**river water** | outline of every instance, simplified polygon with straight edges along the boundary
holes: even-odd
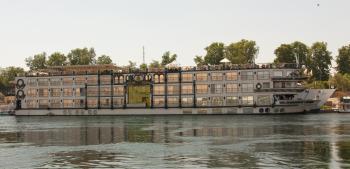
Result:
[[[229,116],[223,115],[215,116],[211,115],[197,116],[114,116],[80,117],[76,116],[66,117],[26,117],[0,116],[0,168],[129,168],[244,168],[350,168],[350,114],[332,114],[270,115],[259,116],[251,115],[233,115]]]

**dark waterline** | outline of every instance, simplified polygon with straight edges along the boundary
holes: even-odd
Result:
[[[350,114],[335,114],[280,115],[258,116],[228,116],[224,115],[216,116],[101,116],[79,117],[75,116],[69,117],[24,117],[4,116],[0,117],[0,168],[48,168],[52,167],[59,168],[63,167],[102,168],[350,168]]]

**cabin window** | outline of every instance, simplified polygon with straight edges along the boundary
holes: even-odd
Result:
[[[49,103],[47,99],[42,99],[44,100],[39,100],[39,108],[47,108],[50,106],[48,105]]]
[[[208,85],[206,84],[196,84],[196,93],[200,94],[204,94],[208,93]]]
[[[193,98],[191,97],[182,97],[181,103],[182,101],[182,106],[186,107],[191,106],[193,106]]]
[[[85,88],[76,88],[75,91],[75,96],[79,97],[80,96],[85,96]]]
[[[48,84],[49,80],[50,79],[41,78],[39,79],[38,80],[38,85],[41,86],[48,86],[49,82]]]
[[[179,97],[168,97],[167,103],[168,101],[168,106],[173,107],[177,107],[179,104]]]
[[[193,80],[193,74],[189,73],[183,73],[182,76],[182,81],[187,82],[189,82]]]
[[[63,91],[63,96],[68,97],[69,97],[73,96],[73,89],[71,88],[64,88]]]
[[[86,78],[82,76],[77,76],[79,77],[75,77],[75,85],[85,85],[85,82]]]
[[[282,82],[274,82],[273,85],[274,88],[282,88]]]
[[[238,84],[226,84],[226,91],[227,93],[231,93],[238,92]]]
[[[211,84],[211,93],[214,94],[218,94],[222,93],[223,89],[223,86],[220,84]]]
[[[216,81],[222,81],[223,79],[223,74],[221,73],[212,73],[211,76],[211,80]]]
[[[270,75],[268,71],[259,71],[261,72],[257,72],[257,79],[262,80],[268,80]]]
[[[153,103],[154,101],[154,106],[157,107],[164,107],[165,101],[164,97],[156,96],[152,99],[154,100]]]
[[[53,78],[51,79],[50,80],[50,85],[53,86],[61,86],[61,79],[59,78]]]
[[[37,91],[39,91],[39,97],[48,97],[49,94],[48,89],[43,89],[41,88]]]
[[[100,96],[110,96],[111,94],[111,87],[100,87]]]
[[[247,83],[245,84],[241,84],[242,92],[253,92],[254,88],[252,83]]]
[[[103,84],[111,84],[111,75],[101,75],[100,78],[100,83]]]
[[[110,98],[100,98],[100,106],[106,108],[107,108],[111,106],[111,102]]]
[[[27,109],[28,108],[36,108],[37,106],[37,101],[35,100],[26,100]]]
[[[181,92],[184,94],[192,94],[193,92],[193,86],[189,84],[185,85],[187,84],[185,84],[181,86]]]
[[[88,108],[97,108],[97,104],[98,102],[96,98],[88,98],[87,100],[87,104]]]
[[[253,96],[242,96],[242,104],[245,105],[253,105],[254,103],[254,101]]]
[[[234,96],[230,96],[226,97],[226,106],[235,106],[239,104],[239,100],[238,97]]]
[[[28,79],[28,85],[31,86],[37,86],[37,79]]]
[[[207,81],[208,79],[208,74],[206,73],[197,73],[196,76],[196,80],[199,81]]]
[[[159,83],[159,75],[154,75],[154,83]]]
[[[208,105],[209,101],[209,98],[207,97],[197,97],[196,100],[196,105],[199,107],[204,106],[208,106],[209,104]]]
[[[35,88],[30,88],[32,89],[28,89],[27,92],[27,96],[32,97],[36,97],[37,96],[37,92]]]
[[[97,85],[98,81],[97,76],[88,76],[87,79],[87,84],[90,85]]]
[[[51,100],[50,101],[50,107],[53,108],[61,108],[61,100],[55,99]]]
[[[114,97],[113,100],[113,106],[116,107],[123,107],[124,103],[124,98],[118,97]]]
[[[283,76],[283,72],[281,71],[274,71],[273,74],[274,72],[274,77],[282,77]]]
[[[114,88],[113,95],[118,96],[123,96],[124,94],[124,86],[114,86]]]
[[[254,80],[254,76],[252,71],[245,71],[241,72],[241,80]]]
[[[63,107],[66,108],[72,108],[73,107],[73,103],[74,103],[72,99],[64,99],[63,102]]]
[[[290,88],[294,87],[294,83],[292,82],[285,82],[285,88]]]
[[[173,94],[174,95],[175,94],[179,94],[179,86],[177,85],[169,85],[168,84],[167,89],[168,94]]]
[[[87,91],[87,96],[98,96],[98,88],[93,86],[91,87],[92,86],[88,86]]]
[[[211,105],[214,106],[223,106],[224,101],[223,97],[212,97],[211,100]]]
[[[262,87],[264,89],[270,88],[270,82],[263,82]]]
[[[164,85],[155,85],[154,88],[153,93],[156,95],[164,95],[165,91],[164,93],[165,89]]]
[[[69,86],[73,85],[73,78],[69,77],[65,77],[64,79],[63,77],[63,85]]]
[[[164,75],[159,75],[159,82],[162,83],[164,82]]]
[[[226,73],[226,80],[230,81],[237,80],[237,72],[230,72]]]
[[[168,77],[168,82],[178,82],[179,80],[179,74],[177,73],[173,74],[169,74],[167,75]]]
[[[60,97],[61,95],[61,89],[59,88],[51,88],[50,91],[50,96],[53,97]]]
[[[84,108],[85,106],[85,104],[84,99],[75,99],[74,102],[76,108]]]
[[[257,104],[260,105],[269,105],[270,103],[270,96],[266,95],[259,95],[261,96],[257,96]]]

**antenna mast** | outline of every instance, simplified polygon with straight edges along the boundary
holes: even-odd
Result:
[[[142,47],[143,51],[143,64],[145,64],[145,50],[144,46]]]

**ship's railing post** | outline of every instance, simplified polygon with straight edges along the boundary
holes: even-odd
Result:
[[[151,74],[151,78],[150,89],[151,103],[151,106],[149,107],[153,108],[154,107],[153,100],[153,88],[154,86],[153,81],[153,77]]]
[[[88,94],[87,87],[87,83],[85,83],[85,110],[89,109],[88,108],[87,98]]]
[[[165,89],[164,93],[165,95],[165,106],[164,104],[166,110],[168,107],[168,89],[167,91],[168,83],[168,71],[166,67],[165,72],[164,79],[165,85],[164,83]]]
[[[101,84],[100,79],[100,71],[98,71],[98,77],[97,75],[98,79],[98,107],[96,108],[100,109],[101,108],[100,103],[100,88]]]
[[[196,104],[196,82],[197,81],[193,80],[193,107],[196,108],[197,107]]]
[[[111,94],[110,98],[111,102],[110,101],[111,105],[110,106],[113,111],[114,107],[113,102],[114,97],[113,99],[114,95],[114,74],[112,69],[110,73],[111,78],[111,82],[110,80],[111,86],[111,91],[110,96]]]
[[[179,87],[179,108],[182,108],[182,88],[181,90],[182,86],[182,70],[180,66],[179,71],[179,81],[178,85],[179,83],[178,89]]]

